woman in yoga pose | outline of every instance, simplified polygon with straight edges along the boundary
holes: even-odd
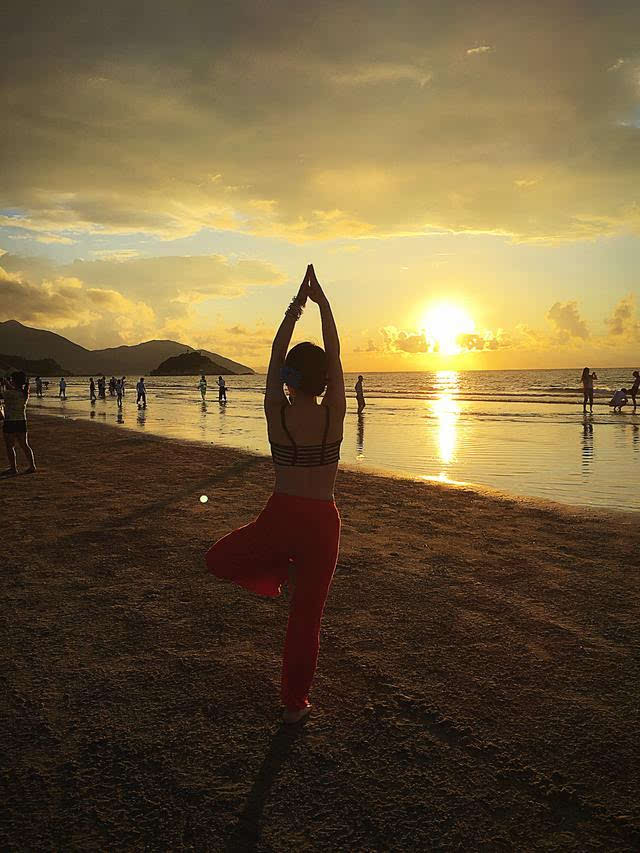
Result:
[[[275,490],[257,519],[218,540],[205,555],[208,569],[219,578],[230,581],[263,595],[278,596],[284,583],[290,584],[290,612],[284,650],[281,689],[285,723],[296,723],[310,712],[309,692],[317,664],[320,627],[324,606],[336,565],[339,546],[340,520],[333,493],[343,432],[346,405],[339,339],[330,305],[316,277],[313,265],[309,265],[298,293],[289,306],[273,341],[264,405],[275,472]],[[319,306],[325,349],[305,341],[286,352],[296,324],[308,299]],[[289,399],[284,394],[283,383],[288,387]],[[317,401],[327,388],[321,403]]]

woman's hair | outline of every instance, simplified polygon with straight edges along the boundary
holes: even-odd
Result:
[[[589,374],[589,368],[587,367],[585,367],[582,372],[582,380],[584,380]]]
[[[24,394],[25,399],[29,396],[29,381],[26,375],[23,371],[16,371],[11,374],[11,381],[15,388]]]
[[[325,390],[327,383],[327,357],[325,352],[321,347],[309,342],[303,342],[293,347],[288,353],[285,360],[285,367],[297,372],[296,383],[292,387],[301,392],[315,396],[321,395]]]

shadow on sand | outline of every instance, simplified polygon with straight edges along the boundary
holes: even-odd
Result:
[[[304,721],[295,725],[281,725],[274,734],[267,752],[248,796],[243,810],[225,846],[225,853],[246,853],[255,850],[260,840],[262,816],[264,808],[272,787],[290,753],[294,742],[304,734]]]

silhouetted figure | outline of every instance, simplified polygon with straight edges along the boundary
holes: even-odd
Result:
[[[126,377],[126,376],[122,376],[120,381],[121,387],[121,393],[123,397],[125,395]]]
[[[59,383],[59,398],[66,400],[66,380],[62,376]]]
[[[227,403],[226,394],[226,386],[225,381],[222,376],[218,376],[219,398],[219,403]]]
[[[590,410],[593,413],[594,390],[594,381],[597,380],[597,376],[595,372],[590,372],[589,368],[585,367],[582,372],[581,381],[583,388],[583,411],[586,412],[587,403],[589,404]]]
[[[137,396],[137,402],[138,406],[142,405],[142,408],[146,408],[146,389],[145,384],[144,377],[141,377],[136,386]]]
[[[329,302],[309,264],[298,293],[286,311],[272,345],[264,404],[275,474],[274,492],[256,520],[239,528],[218,540],[207,553],[206,563],[212,574],[262,595],[277,596],[287,583],[291,594],[281,682],[281,697],[285,707],[283,721],[296,724],[310,711],[309,693],[316,667],[323,610],[335,569],[339,549],[340,519],[334,500],[334,485],[338,465],[346,405],[339,339]],[[308,299],[319,306],[324,349],[306,341],[287,351],[296,324]],[[291,403],[283,391],[283,382],[288,386]]]
[[[200,380],[198,385],[201,395],[203,403],[205,400],[207,389],[207,383],[205,375],[203,373]]]
[[[36,395],[39,399],[43,397],[43,384],[42,380],[40,376],[37,376],[35,380],[36,388]]]
[[[355,390],[358,408],[356,413],[361,414],[366,405],[363,389],[363,376],[359,375],[357,381],[355,385]]]
[[[25,473],[34,473],[36,469],[33,451],[28,442],[26,408],[29,397],[29,384],[26,374],[21,371],[16,371],[6,380],[2,395],[4,403],[4,416],[2,420],[2,430],[9,464],[9,468],[2,472],[2,476],[13,476],[18,473],[15,446],[19,446],[30,466]]]
[[[122,407],[123,387],[122,380],[117,378],[115,387],[116,393],[117,401],[117,405],[120,409]]]
[[[98,394],[101,399],[106,399],[106,378],[104,374],[98,378]]]
[[[609,406],[611,406],[614,412],[621,413],[622,407],[628,403],[627,390],[625,388],[615,391],[613,396],[609,402]]]
[[[90,377],[89,386],[90,398],[90,402],[93,402],[92,403],[96,401],[96,392],[95,383],[93,377]]]
[[[110,396],[115,396],[116,392],[116,380],[114,376],[112,376],[109,381],[109,390]]]
[[[629,390],[629,395],[631,396],[633,403],[633,412],[636,413],[637,403],[637,398],[640,388],[640,372],[636,370],[633,373],[634,380],[633,384]]]

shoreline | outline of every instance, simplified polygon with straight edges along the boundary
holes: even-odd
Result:
[[[341,461],[338,470],[338,478],[342,472],[367,477],[374,477],[402,483],[411,482],[421,485],[446,489],[472,492],[493,500],[529,506],[533,509],[545,510],[567,514],[572,517],[583,515],[596,516],[632,522],[638,518],[638,511],[571,503],[501,490],[484,484],[467,481],[444,480],[438,477],[418,476],[410,472],[400,472],[388,471],[370,464],[364,469],[353,463],[345,463]],[[139,436],[143,439],[179,444],[186,447],[215,448],[226,450],[236,454],[266,461],[271,465],[271,458],[267,450],[263,453],[238,448],[220,443],[172,436],[164,436],[139,430],[127,429],[127,433]],[[55,415],[40,411],[30,410],[29,415],[29,422],[34,418],[38,418],[86,424],[90,427],[107,428],[120,433],[122,424],[99,420],[94,421],[60,414]]]
[[[323,622],[319,666],[312,692],[314,710],[306,725],[283,731],[279,724],[278,687],[288,599],[263,599],[206,575],[203,554],[214,540],[256,516],[272,491],[272,468],[268,457],[126,431],[97,432],[88,421],[36,415],[29,421],[39,474],[0,481],[5,507],[2,669],[5,689],[0,697],[5,724],[0,734],[5,784],[3,843],[13,849],[204,849],[225,850],[494,849],[629,850],[640,842],[640,766],[636,745],[639,684],[640,531],[635,520],[600,513],[589,515],[512,498],[491,498],[477,491],[341,470],[335,488],[342,522],[341,551]]]

